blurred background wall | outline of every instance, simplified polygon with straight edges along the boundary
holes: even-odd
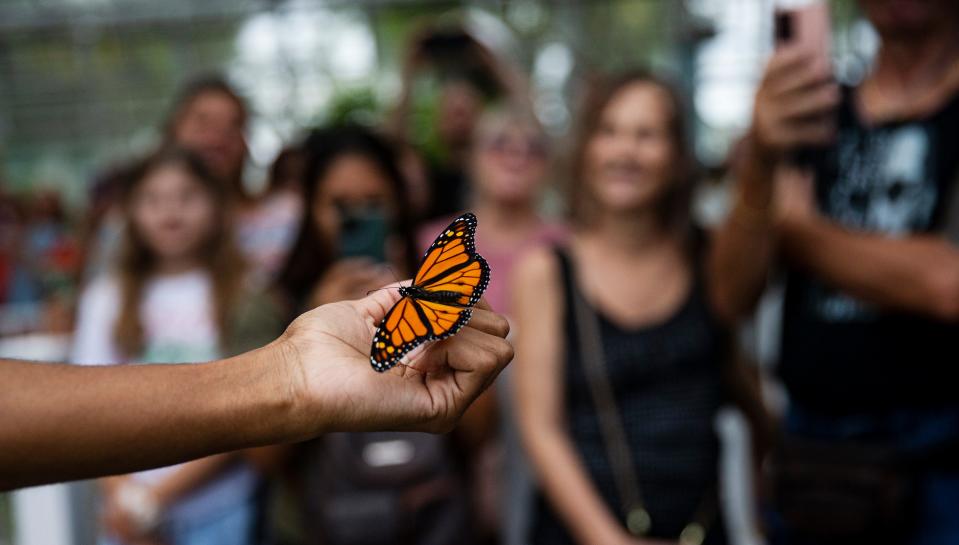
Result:
[[[298,128],[333,117],[348,115],[373,116],[384,110],[397,91],[399,57],[409,33],[421,17],[465,12],[475,31],[491,46],[514,58],[532,74],[537,112],[551,130],[560,134],[567,126],[577,84],[592,70],[642,63],[672,74],[692,96],[697,125],[697,148],[707,163],[717,163],[749,117],[749,101],[763,57],[768,53],[771,0],[632,0],[547,2],[535,0],[452,2],[409,0],[320,1],[186,0],[3,0],[0,11],[0,170],[10,191],[58,188],[71,206],[82,206],[86,184],[98,167],[150,147],[176,87],[191,75],[211,70],[223,70],[251,100],[256,114],[249,136],[253,169],[262,169]],[[875,44],[866,25],[857,22],[851,1],[834,2],[837,54],[848,77],[857,77]]]

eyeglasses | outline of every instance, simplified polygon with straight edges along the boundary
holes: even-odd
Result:
[[[482,142],[483,149],[497,154],[514,154],[536,159],[545,159],[549,153],[548,146],[544,140],[540,138],[520,138],[503,135],[488,138]]]

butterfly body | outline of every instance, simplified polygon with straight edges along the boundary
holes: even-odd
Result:
[[[400,287],[399,292],[402,297],[410,297],[421,300],[452,305],[458,305],[462,298],[462,294],[455,291],[429,291],[421,287],[413,285],[408,287]]]
[[[372,342],[370,361],[375,370],[382,372],[394,367],[409,351],[425,342],[443,339],[453,335],[469,321],[473,305],[479,300],[489,282],[490,270],[486,260],[475,251],[476,217],[471,213],[466,213],[454,220],[436,239],[425,254],[411,285],[399,288],[400,300],[389,310],[377,329]]]

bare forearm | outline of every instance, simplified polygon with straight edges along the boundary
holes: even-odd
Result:
[[[737,169],[738,185],[734,199],[735,203],[727,219],[715,234],[709,258],[711,293],[714,306],[719,315],[730,321],[734,320],[751,311],[763,291],[774,256],[776,235],[772,222],[771,206],[772,194],[772,167],[769,162],[747,156],[753,152],[748,152]]]
[[[166,477],[154,487],[154,492],[160,500],[163,505],[168,505],[210,480],[221,472],[225,467],[239,459],[240,452],[230,452],[205,457],[197,460],[192,461],[177,467],[176,471]]]
[[[959,319],[959,251],[944,240],[932,236],[893,238],[849,231],[817,216],[807,221],[793,223],[783,228],[783,249],[796,265],[808,269],[825,282],[854,296],[881,306],[919,313],[943,319],[954,320]]]
[[[531,459],[538,475],[540,484],[560,518],[565,521],[578,543],[588,544],[613,543],[619,540],[617,536],[622,533],[620,524],[603,502],[589,479],[581,462],[568,438],[561,430],[545,430],[538,426],[535,434],[531,430],[525,433]]]
[[[292,403],[279,367],[273,365],[275,347],[269,347],[229,360],[193,365],[136,365],[113,367],[87,367],[7,361],[0,362],[0,446],[0,489],[127,472],[176,463],[206,455],[288,439],[299,431],[290,429]]]

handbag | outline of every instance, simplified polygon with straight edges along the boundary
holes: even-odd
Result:
[[[355,545],[389,543],[422,543],[438,545],[456,542],[466,526],[466,508],[460,481],[456,478],[444,437],[424,433],[395,432],[330,433],[320,439],[319,447],[310,457],[312,467],[307,477],[307,516],[321,541],[327,545],[346,544]]]
[[[773,502],[791,533],[824,543],[868,540],[871,544],[900,543],[915,523],[916,508],[914,467],[940,460],[955,460],[959,452],[955,445],[948,446],[941,452],[924,456],[924,460],[907,460],[889,446],[846,442],[829,442],[784,436],[770,458],[768,472]],[[959,170],[946,196],[941,234],[953,244],[959,244]]]
[[[607,370],[605,355],[602,344],[598,320],[587,304],[579,290],[573,289],[571,305],[575,315],[581,359],[593,401],[596,408],[600,430],[622,504],[622,510],[626,515],[624,522],[627,529],[633,536],[642,537],[649,534],[653,521],[643,502],[639,481],[634,467],[632,454]],[[678,539],[679,545],[702,545],[709,529],[717,514],[716,489],[710,489],[697,509],[692,520],[684,526]]]
[[[895,449],[881,445],[846,442],[837,443],[785,436],[771,456],[769,470],[771,476],[773,502],[791,534],[821,543],[867,542],[877,544],[900,543],[912,527],[915,513],[915,480],[908,464]]]

